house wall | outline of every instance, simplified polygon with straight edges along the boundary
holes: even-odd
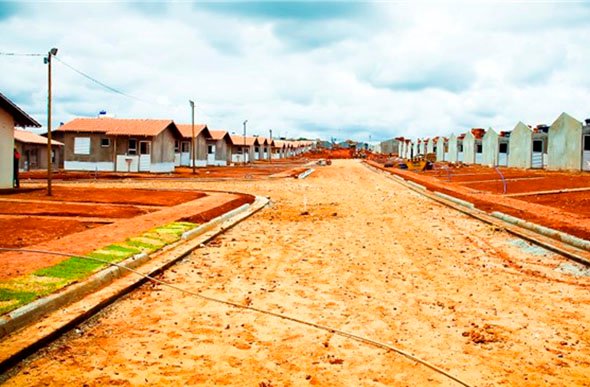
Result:
[[[47,146],[42,144],[34,144],[24,143],[15,140],[15,146],[21,155],[19,166],[19,170],[43,169],[47,169]],[[54,161],[52,164],[52,169],[57,169],[63,166],[63,146],[51,145],[55,156]]]
[[[83,133],[68,132],[64,133],[56,133],[51,137],[63,143],[64,143],[64,161],[66,162],[70,161],[89,162],[112,162],[114,157],[113,141],[112,137],[109,147],[102,147],[100,142],[102,138],[109,137],[102,133]],[[90,155],[80,155],[74,153],[74,139],[77,137],[83,137],[90,138]]]
[[[549,129],[548,138],[548,153],[547,168],[554,170],[580,170],[582,161],[582,123],[565,113],[562,113]]]
[[[468,131],[463,140],[463,153],[464,157],[463,162],[467,164],[475,164],[475,138],[471,132],[472,131]]]
[[[482,140],[483,149],[482,160],[482,165],[494,166],[498,166],[498,154],[499,148],[498,141],[499,135],[491,128],[487,130]]]
[[[448,160],[446,161],[453,162],[457,162],[458,150],[458,143],[457,138],[458,137],[453,134],[452,133],[448,140],[448,145],[449,149]]]
[[[519,122],[512,131],[510,136],[508,160],[508,167],[527,168],[531,168],[532,142],[532,130],[522,122]]]
[[[0,189],[13,188],[13,169],[14,147],[14,118],[5,110],[0,108]]]
[[[434,140],[430,138],[426,144],[426,153],[434,153]]]
[[[448,145],[444,139],[440,137],[437,143],[436,156],[436,160],[439,161],[444,161],[445,159],[445,155],[444,148],[445,150],[445,145]]]

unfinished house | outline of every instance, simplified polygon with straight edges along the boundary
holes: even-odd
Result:
[[[436,153],[436,146],[437,138],[435,137],[436,138],[426,139],[426,153],[424,154],[429,154]]]
[[[206,139],[207,145],[207,165],[216,166],[227,166],[231,161],[231,139],[229,134],[227,131],[219,130],[209,130],[210,138]]]
[[[411,140],[410,139],[406,139],[405,142],[406,143],[405,152],[404,158],[409,159],[411,159],[413,156],[413,145]]]
[[[21,155],[19,166],[19,170],[26,171],[40,169],[47,169],[47,160],[48,162],[47,151],[48,140],[47,138],[28,131],[15,129],[14,134],[15,147]],[[51,147],[51,157],[52,169],[63,168],[63,145],[61,142],[52,140]]]
[[[448,161],[449,153],[449,143],[447,138],[445,137],[438,137],[437,139],[436,150],[436,160],[439,161]]]
[[[270,156],[271,148],[272,144],[272,140],[269,139],[264,137],[257,137],[257,141],[255,147],[254,159],[257,160],[268,160]]]
[[[448,153],[446,160],[447,161],[454,163],[458,161],[458,138],[453,132],[449,137],[447,141]]]
[[[493,167],[494,166],[508,166],[509,145],[510,139],[510,132],[501,131],[499,135],[490,127],[483,137],[482,142],[483,149],[482,162],[485,165]]]
[[[426,155],[428,138],[424,139],[422,139],[419,144],[419,154],[424,155],[422,156]]]
[[[192,160],[193,156],[192,147],[192,142],[193,128],[192,124],[176,124],[183,138],[175,141],[175,166],[192,166],[193,164]],[[210,132],[206,124],[194,124],[195,150],[194,154],[196,167],[205,167],[207,164],[208,153],[207,142],[211,137]]]
[[[547,134],[549,127],[546,125],[540,125],[533,129],[521,122],[519,122],[511,132],[510,139],[508,157],[508,166],[520,168],[545,168],[547,161]]]
[[[15,126],[22,127],[41,127],[39,123],[27,114],[9,99],[0,92],[0,189],[13,189],[14,155],[14,147],[15,143],[14,138]]]
[[[588,154],[584,149],[584,141],[588,141],[587,136],[583,134],[583,128],[582,123],[565,113],[562,113],[549,128],[548,135],[548,153],[547,168],[553,170],[588,170],[584,163],[584,157]]]
[[[175,155],[174,148],[175,142],[182,139],[182,135],[172,120],[138,119],[122,119],[104,117],[99,118],[77,118],[59,127],[54,133],[54,137],[64,144],[64,169],[69,170],[97,171],[138,172],[152,172],[156,173],[173,172],[175,167]]]
[[[286,142],[282,140],[273,140],[271,147],[272,158],[273,160],[285,158],[285,150]]]
[[[254,160],[255,152],[255,146],[257,142],[255,137],[242,136],[231,134],[230,137],[230,141],[231,163],[246,163],[250,162]]]
[[[485,133],[485,129],[475,128],[466,133],[463,139],[463,151],[464,155],[462,161],[468,164],[482,164],[483,158],[483,150],[482,139]]]

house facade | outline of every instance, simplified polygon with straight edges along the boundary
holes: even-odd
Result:
[[[547,169],[556,170],[582,170],[583,162],[583,158],[585,154],[583,150],[583,142],[586,137],[583,134],[583,128],[582,123],[566,113],[562,113],[553,123],[548,130]]]
[[[15,129],[14,133],[15,147],[21,155],[19,163],[19,170],[26,171],[40,169],[47,169],[47,160],[48,162],[47,151],[48,140],[47,138],[28,131]],[[52,169],[56,169],[63,168],[63,144],[58,141],[52,141],[52,152],[51,156],[52,164]]]
[[[174,145],[175,157],[175,166],[193,166],[193,161],[192,142],[193,128],[192,124],[176,124],[182,136],[181,140],[176,140]],[[207,166],[208,152],[207,140],[211,138],[210,132],[206,124],[194,124],[195,146],[195,150],[194,154],[196,167],[203,167]]]
[[[174,146],[176,141],[182,140],[182,135],[172,120],[132,119],[119,119],[118,118],[77,118],[59,127],[54,133],[54,137],[64,144],[64,169],[69,170],[132,172],[174,172],[175,158]]]
[[[0,189],[9,189],[13,188],[14,156],[14,151],[15,141],[14,137],[15,127],[41,127],[39,123],[27,114],[9,99],[0,92]]]
[[[228,166],[231,162],[231,139],[229,133],[223,130],[210,130],[210,137],[207,141],[207,165],[216,166]]]

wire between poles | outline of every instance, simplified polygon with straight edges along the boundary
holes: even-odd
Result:
[[[45,250],[27,249],[5,248],[0,247],[0,251],[11,251],[49,254],[84,259],[103,263],[129,271],[158,284],[168,287],[186,294],[191,295],[209,301],[223,304],[241,309],[249,310],[287,320],[319,329],[344,337],[396,353],[425,366],[465,387],[471,387],[469,384],[454,376],[437,366],[419,358],[403,350],[390,345],[344,331],[282,314],[230,301],[203,295],[203,294],[185,289],[143,273],[139,271],[120,264],[92,257],[68,254],[64,253]]]

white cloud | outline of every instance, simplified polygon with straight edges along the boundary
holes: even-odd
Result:
[[[329,138],[384,139],[396,136],[431,136],[463,131],[470,127],[510,129],[520,120],[529,123],[549,123],[564,110],[581,120],[586,117],[590,88],[590,49],[588,45],[590,8],[584,4],[521,4],[499,3],[472,5],[461,3],[419,5],[379,3],[300,3],[240,3],[239,7],[177,3],[156,3],[146,7],[138,3],[46,4],[19,5],[0,13],[0,35],[7,38],[1,52],[44,52],[54,46],[59,48],[58,58],[121,91],[150,102],[146,103],[108,92],[56,61],[54,67],[54,125],[81,115],[92,115],[103,109],[122,117],[171,118],[183,123],[190,120],[189,98],[197,101],[197,121],[207,122],[210,127],[241,131],[242,120],[249,119],[249,131],[266,135],[271,128],[275,134]],[[1,90],[42,123],[46,120],[46,68],[39,57],[0,57]]]

